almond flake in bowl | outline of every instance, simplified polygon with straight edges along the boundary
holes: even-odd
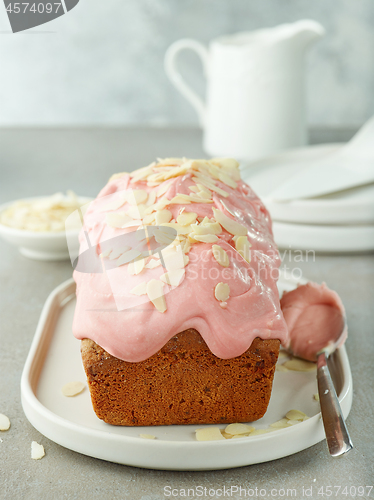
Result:
[[[69,259],[69,251],[77,255],[79,246],[78,236],[81,225],[81,220],[78,210],[93,199],[89,198],[77,197],[72,191],[68,191],[66,196],[61,193],[48,197],[31,198],[8,203],[0,206],[0,235],[7,241],[19,247],[20,253],[27,257],[38,260],[62,260]]]

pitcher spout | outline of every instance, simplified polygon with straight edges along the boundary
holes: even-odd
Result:
[[[325,35],[325,29],[321,24],[316,21],[312,20],[300,20],[292,25],[294,29],[294,39],[299,43],[302,48],[307,48],[312,42],[316,41],[321,38]]]

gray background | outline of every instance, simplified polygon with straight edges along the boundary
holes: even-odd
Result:
[[[168,82],[163,69],[163,56],[169,44],[182,37],[193,37],[205,42],[221,34],[270,26],[303,18],[311,18],[321,22],[327,30],[327,36],[312,49],[308,58],[308,96],[309,124],[316,125],[358,126],[374,113],[374,0],[228,0],[82,0],[71,12],[47,24],[19,34],[12,34],[3,4],[0,9],[0,125],[67,125],[71,124],[116,125],[146,124],[159,125],[188,125],[197,123],[195,112]],[[202,92],[204,88],[200,65],[193,55],[185,55],[182,66],[195,88]]]

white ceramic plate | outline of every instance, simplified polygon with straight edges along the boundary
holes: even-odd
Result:
[[[374,250],[374,225],[359,225],[351,226],[303,224],[299,224],[274,221],[273,226],[274,239],[278,247],[283,249],[300,250],[312,250],[318,252],[344,253],[347,252],[366,252]]]
[[[307,165],[309,161],[323,157],[335,151],[343,145],[340,144],[324,144],[298,149],[273,156],[252,163],[242,168],[242,177],[265,203],[274,221],[291,222],[309,224],[332,224],[336,225],[363,224],[374,224],[374,184],[312,199],[298,200],[287,202],[276,202],[271,199],[270,193],[287,178]]]
[[[64,231],[54,232],[40,232],[23,230],[14,228],[0,224],[0,236],[8,242],[17,246],[21,254],[29,258],[36,260],[56,261],[70,259],[67,243],[67,238],[69,238],[69,243],[72,251],[78,253],[79,244],[78,240],[78,236],[80,228],[68,232]],[[84,205],[92,201],[92,198],[82,197],[78,197],[80,203]],[[5,210],[18,200],[6,203],[0,206],[0,212]],[[36,197],[24,199],[22,201],[34,201],[46,198],[47,197]]]
[[[85,383],[85,376],[80,357],[80,342],[73,337],[71,330],[75,301],[75,282],[68,280],[53,291],[45,304],[22,376],[21,386],[22,404],[27,418],[36,429],[52,441],[77,452],[105,460],[145,468],[171,470],[207,470],[231,468],[278,459],[305,449],[323,440],[325,436],[318,403],[312,397],[317,391],[315,372],[276,372],[270,404],[266,415],[254,424],[256,428],[264,428],[283,417],[289,409],[299,409],[312,418],[299,424],[267,434],[233,440],[202,442],[195,441],[195,429],[201,426],[119,427],[106,424],[98,419],[92,409],[88,388],[81,394],[72,398],[63,397],[61,387],[68,382],[79,380]],[[330,368],[334,379],[343,413],[347,418],[352,402],[352,379],[346,351],[342,347],[331,360]],[[289,279],[283,278],[280,284],[281,290],[294,288],[297,284]],[[154,440],[139,438],[140,432],[156,435]]]

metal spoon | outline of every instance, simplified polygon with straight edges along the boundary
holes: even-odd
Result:
[[[317,362],[317,379],[322,417],[328,446],[331,456],[338,457],[348,453],[353,447],[351,439],[349,435],[336,392],[330,373],[327,362],[328,358],[337,348],[343,344],[347,335],[347,324],[345,315],[343,315],[343,327],[338,337],[324,346],[320,344],[313,353],[313,357]],[[232,216],[245,219],[247,214],[239,214],[239,212],[230,206],[228,201],[220,199],[223,206]],[[294,355],[302,358],[311,359],[302,352],[296,352],[289,349]]]
[[[330,373],[327,361],[329,356],[335,351],[337,347],[345,337],[347,327],[346,320],[344,317],[344,327],[338,339],[334,342],[325,347],[317,353],[317,379],[322,417],[325,430],[326,438],[330,454],[334,457],[340,457],[354,448],[349,434]]]

